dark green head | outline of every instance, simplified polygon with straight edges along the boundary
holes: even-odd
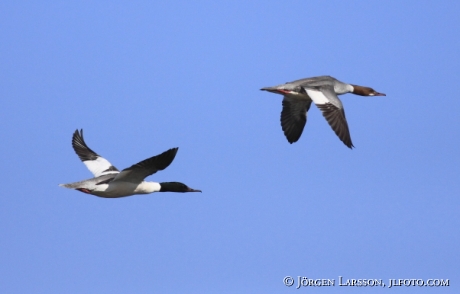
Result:
[[[163,182],[161,183],[160,184],[161,188],[159,192],[202,192],[201,190],[197,190],[190,188],[186,185],[182,183],[178,182]]]

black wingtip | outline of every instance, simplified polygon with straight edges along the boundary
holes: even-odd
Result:
[[[352,149],[356,147],[351,143],[352,142],[347,143],[343,142],[346,146],[352,150],[354,150]]]
[[[96,158],[100,156],[99,155],[88,147],[85,142],[83,135],[83,130],[82,128],[79,132],[78,128],[74,133],[72,137],[72,146],[74,150],[80,159],[82,161],[93,160],[98,159]]]
[[[80,133],[78,129],[77,128],[73,134],[72,139],[73,139],[78,136],[80,136]]]
[[[299,128],[299,127],[300,126],[284,124],[286,125],[282,125],[282,129],[287,140],[290,144],[296,143],[300,138],[303,131],[303,127]]]
[[[163,170],[169,166],[173,161],[174,160],[179,148],[178,147],[172,148],[158,155],[153,158],[156,158],[156,164],[155,164],[158,170]]]
[[[291,144],[292,144],[298,141],[298,139],[294,140],[287,137],[286,136],[287,141]]]
[[[169,152],[170,151],[174,153],[174,155],[175,157],[178,151],[179,147],[176,147],[172,148],[165,152]]]
[[[80,140],[84,142],[83,135],[83,129],[78,130],[77,128],[73,134],[72,138],[73,142],[75,140]]]

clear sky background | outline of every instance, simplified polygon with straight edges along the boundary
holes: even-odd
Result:
[[[316,291],[324,293],[460,293],[460,198],[460,120],[459,116],[460,8],[458,1],[171,1],[1,1],[0,6],[0,64],[2,184],[0,202],[0,293],[295,293]],[[317,108],[312,106],[304,133],[296,144],[287,143],[279,123],[282,96],[260,91],[262,87],[318,75],[330,75],[342,81],[375,88],[387,97],[342,96],[355,149],[350,150],[337,138]],[[71,148],[71,135],[78,128],[84,128],[87,145],[121,169],[173,147],[181,147],[172,165],[147,179],[154,181],[180,181],[204,193],[159,193],[107,200],[57,186],[92,177]],[[388,278],[450,279],[451,287],[356,288],[335,286],[317,289],[285,287],[284,276],[335,279]]]

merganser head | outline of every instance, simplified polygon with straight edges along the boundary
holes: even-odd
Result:
[[[369,87],[365,87],[356,85],[351,85],[353,86],[353,90],[352,93],[357,95],[366,96],[386,96],[386,94],[382,93],[380,93]]]
[[[161,187],[159,192],[182,192],[180,193],[187,192],[203,192],[200,190],[193,189],[182,183],[178,182],[163,182],[159,184]]]

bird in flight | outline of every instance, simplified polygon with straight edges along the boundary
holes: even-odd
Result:
[[[89,194],[106,198],[116,198],[140,194],[147,194],[155,192],[201,192],[201,190],[195,190],[180,182],[163,182],[159,183],[155,182],[143,181],[146,177],[166,168],[171,164],[176,155],[178,148],[172,148],[158,155],[146,159],[120,171],[107,160],[99,155],[88,147],[85,142],[83,136],[83,130],[80,131],[76,130],[73,135],[72,140],[72,146],[78,156],[94,176],[94,178],[89,179],[78,182],[66,184],[59,184],[63,187],[73,189]]]
[[[351,138],[343,106],[341,101],[337,96],[346,93],[351,93],[362,96],[386,96],[385,94],[377,92],[372,88],[344,83],[330,76],[320,76],[316,77],[302,79],[272,87],[264,87],[261,90],[283,95],[281,118],[281,125],[284,133],[289,143],[294,143],[300,138],[307,120],[307,113],[310,108],[312,101],[319,108],[329,124],[338,137],[348,148],[354,148]]]

